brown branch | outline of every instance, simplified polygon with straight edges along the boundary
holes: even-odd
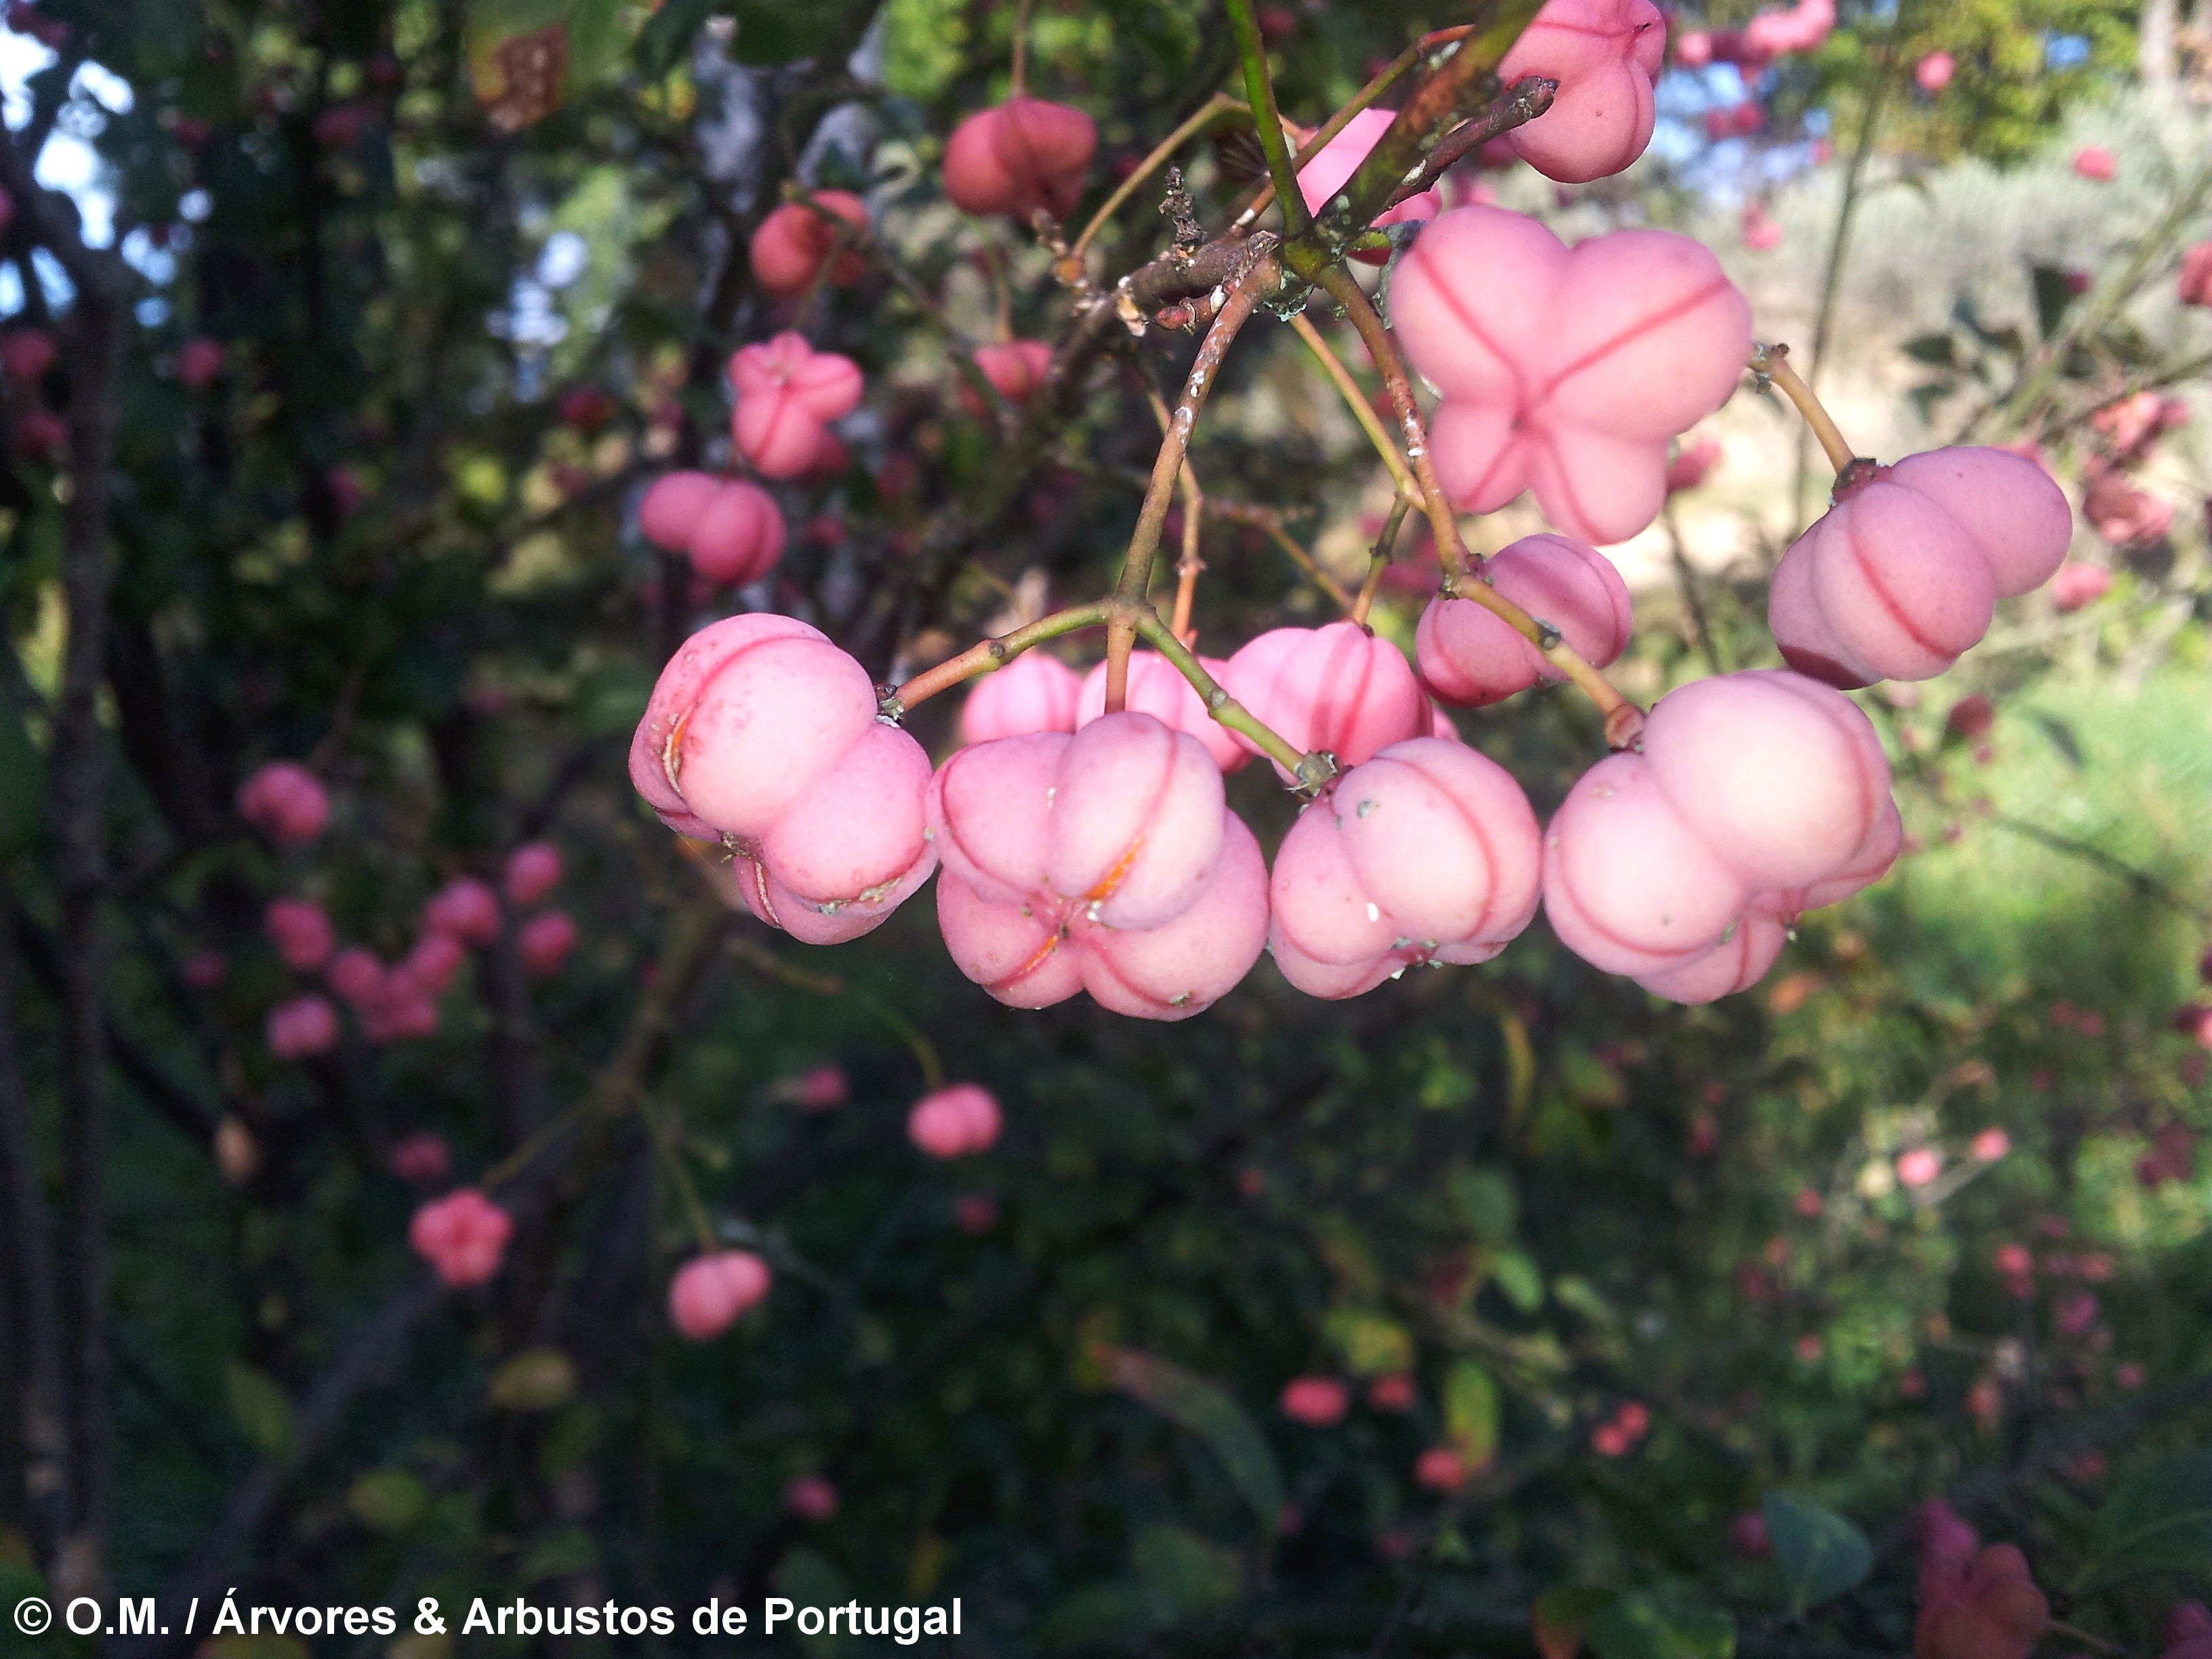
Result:
[[[1470,152],[1547,112],[1557,94],[1557,81],[1532,75],[1518,80],[1479,116],[1454,128],[1440,141],[1414,178],[1400,186],[1385,205],[1394,206],[1432,187],[1445,172]]]

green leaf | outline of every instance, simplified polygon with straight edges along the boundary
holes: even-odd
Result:
[[[494,1407],[517,1411],[550,1411],[566,1404],[575,1394],[576,1378],[574,1364],[563,1352],[548,1347],[519,1352],[494,1372],[489,1382],[489,1397]]]
[[[1103,1364],[1112,1383],[1204,1442],[1219,1460],[1234,1486],[1253,1509],[1264,1537],[1272,1537],[1285,1502],[1281,1476],[1272,1450],[1247,1413],[1231,1395],[1213,1383],[1158,1357],[1119,1347],[1107,1352]]]
[[[1591,1620],[1618,1600],[1616,1591],[1591,1586],[1566,1586],[1553,1589],[1538,1597],[1532,1607],[1532,1634],[1543,1659],[1574,1659]]]
[[[1462,1359],[1454,1364],[1446,1376],[1442,1394],[1447,1436],[1467,1467],[1481,1468],[1495,1455],[1498,1438],[1499,1401],[1496,1384],[1487,1371],[1474,1360]]]
[[[428,1495],[421,1481],[411,1472],[397,1468],[367,1471],[355,1480],[348,1493],[347,1503],[355,1516],[373,1530],[391,1535],[404,1532],[414,1525],[427,1507]]]
[[[1869,1540],[1848,1520],[1808,1500],[1779,1492],[1769,1492],[1761,1505],[1777,1564],[1782,1571],[1792,1611],[1797,1613],[1840,1595],[1861,1583],[1871,1571],[1874,1556]]]
[[[2203,1572],[2212,1566],[2212,1451],[2197,1451],[2178,1456],[2133,1479],[2115,1494],[2099,1516],[2090,1554],[2080,1575],[2083,1594],[2148,1573],[2162,1571]]]
[[[2080,743],[2070,726],[2062,719],[2040,710],[2031,710],[2028,716],[2044,732],[2052,744],[2075,771],[2086,769],[2086,757]]]
[[[641,73],[649,80],[660,81],[688,55],[699,30],[714,12],[714,0],[668,0],[641,30],[635,47],[635,58]]]
[[[1533,1259],[1522,1251],[1510,1250],[1500,1254],[1492,1264],[1492,1276],[1501,1291],[1519,1312],[1531,1313],[1542,1307],[1545,1293],[1541,1273]]]
[[[265,1374],[240,1361],[232,1361],[226,1373],[226,1400],[233,1419],[251,1444],[266,1456],[279,1457],[291,1446],[294,1435],[294,1419],[290,1402],[279,1386]]]
[[[1342,1356],[1347,1369],[1358,1376],[1371,1376],[1404,1372],[1411,1368],[1414,1353],[1413,1340],[1402,1325],[1383,1315],[1355,1309],[1339,1307],[1331,1310],[1323,1318],[1322,1334]]]
[[[1517,1198],[1510,1177],[1497,1170],[1459,1168],[1450,1171],[1446,1183],[1454,1205],[1480,1243],[1500,1248],[1513,1242],[1517,1225]]]
[[[1736,1634],[1731,1616],[1722,1611],[1662,1604],[1639,1595],[1623,1595],[1592,1617],[1587,1629],[1588,1641],[1600,1659],[1732,1659]]]
[[[1917,362],[1935,367],[1956,368],[1958,362],[1956,342],[1948,331],[1922,334],[1906,341],[1901,348],[1904,354]]]

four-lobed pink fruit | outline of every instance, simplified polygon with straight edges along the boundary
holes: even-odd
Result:
[[[1014,340],[980,346],[973,355],[976,367],[990,386],[1010,404],[1021,405],[1045,385],[1052,362],[1052,347],[1042,341]],[[984,413],[982,400],[971,387],[963,386],[962,404],[972,414]]]
[[[942,168],[946,197],[965,211],[981,216],[1006,215],[1024,221],[1041,207],[1056,219],[1066,217],[1080,200],[1087,172],[1097,149],[1097,129],[1091,117],[1079,109],[1018,95],[1005,104],[970,114],[957,126],[947,142]]]
[[[1391,744],[1431,732],[1433,711],[1411,665],[1397,647],[1347,619],[1317,629],[1283,628],[1263,633],[1240,648],[1216,673],[1225,690],[1256,717],[1300,751],[1327,750],[1345,768],[1356,766]],[[1256,755],[1259,747],[1240,734],[1231,734],[1238,744]],[[1289,782],[1291,775],[1277,762],[1277,774]]]
[[[1279,851],[1270,885],[1270,949],[1286,979],[1307,994],[1334,1000],[1360,994],[1411,965],[1426,962],[1472,963],[1488,959],[1527,926],[1536,910],[1541,858],[1538,823],[1522,790],[1504,769],[1465,744],[1420,737],[1395,744],[1346,773],[1302,812]]]
[[[765,1300],[772,1287],[774,1275],[766,1261],[750,1250],[729,1249],[702,1254],[684,1263],[672,1278],[667,1292],[667,1310],[672,1325],[688,1340],[704,1342],[721,1334],[746,1310]]]
[[[1443,394],[1429,430],[1437,473],[1455,507],[1479,513],[1494,510],[1528,490],[1559,531],[1593,544],[1622,541],[1650,525],[1664,501],[1668,441],[1725,403],[1739,380],[1751,346],[1749,306],[1704,246],[1668,231],[1614,231],[1567,247],[1541,223],[1502,209],[1468,205],[1432,222],[1401,263],[1392,292],[1394,320],[1412,364]]]
[[[810,471],[830,434],[827,424],[851,413],[859,404],[864,387],[860,369],[849,359],[836,353],[817,352],[801,335],[787,330],[770,340],[742,347],[731,357],[727,371],[736,398],[732,431],[735,447],[758,472],[771,479],[793,479]]]
[[[1224,775],[1244,767],[1257,751],[1213,719],[1194,688],[1165,657],[1155,652],[1133,651],[1129,658],[1124,708],[1149,714],[1170,728],[1196,738]],[[1079,683],[1073,729],[1079,729],[1104,715],[1107,664],[1102,660]],[[1218,682],[1224,683],[1230,665],[1220,660],[1200,656],[1198,663]]]
[[[909,1110],[907,1132],[915,1146],[932,1157],[944,1160],[980,1153],[995,1143],[1002,1128],[1002,1114],[994,1096],[977,1084],[960,1083],[942,1087],[923,1097]]]
[[[1632,619],[1626,585],[1610,560],[1577,542],[1553,534],[1538,534],[1515,542],[1484,562],[1480,574],[1462,581],[1487,579],[1495,592],[1553,629],[1584,659],[1601,668],[1616,660],[1629,641]],[[1425,609],[1416,632],[1417,655],[1421,678],[1431,694],[1443,702],[1470,708],[1496,702],[1544,681],[1559,682],[1565,677],[1534,646],[1503,619],[1474,600],[1439,595]]]
[[[1913,1630],[1914,1659],[2025,1659],[2051,1626],[2048,1600],[2034,1583],[2021,1552],[2009,1544],[1981,1547],[1978,1534],[1939,1498],[1923,1505],[1921,1512],[1920,1606]]]
[[[1830,511],[1792,545],[1776,570],[1770,594],[1769,624],[1786,660],[1801,672],[1847,689],[1885,678],[1925,679],[1945,672],[1988,630],[1996,599],[2029,593],[2051,578],[2066,556],[2073,518],[2063,492],[2041,467],[2010,451],[1979,447],[1956,447],[1917,454],[1842,486]]]
[[[513,1231],[513,1220],[507,1212],[476,1188],[464,1188],[419,1206],[410,1222],[409,1237],[410,1245],[447,1285],[462,1289],[485,1284],[495,1275]]]
[[[639,506],[639,526],[647,539],[672,551],[687,553],[697,574],[710,581],[740,586],[758,580],[777,566],[786,548],[787,527],[781,508],[769,491],[747,480],[723,480],[704,472],[680,471],[664,475],[647,489]]]
[[[1621,172],[1644,153],[1656,126],[1654,89],[1665,55],[1668,21],[1650,0],[1547,0],[1499,65],[1499,78],[1508,86],[1528,76],[1542,76],[1559,83],[1550,110],[1506,136],[1507,146],[1545,175],[1561,183],[1583,183]]]

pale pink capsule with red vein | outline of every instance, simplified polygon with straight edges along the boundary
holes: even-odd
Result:
[[[1395,320],[1410,360],[1444,395],[1430,427],[1431,454],[1447,494],[1463,511],[1494,511],[1528,489],[1559,531],[1593,544],[1622,541],[1652,522],[1664,500],[1668,441],[1718,408],[1735,390],[1750,348],[1749,307],[1706,248],[1686,237],[1650,229],[1616,231],[1566,248],[1540,224],[1500,209],[1469,205],[1436,219],[1401,262],[1393,291]]]
[[[1753,896],[1750,912],[1792,924],[1803,914],[1838,903],[1882,878],[1893,866],[1904,846],[1901,818],[1893,797],[1884,801],[1882,810],[1858,847],[1841,863],[1818,880],[1800,888],[1771,890]]]
[[[827,434],[826,423],[853,412],[865,389],[860,370],[850,360],[836,353],[816,352],[801,335],[787,330],[769,341],[742,347],[730,359],[729,375],[737,399],[732,418],[732,440],[739,452],[764,477],[781,479],[799,477],[811,467]]]
[[[1265,948],[1268,928],[1268,872],[1256,838],[1235,812],[1223,809],[1222,853],[1198,898],[1174,919],[1151,929],[1127,930],[1103,927],[1078,915],[1071,923],[1080,953],[1082,983],[1094,1000],[1109,1012],[1158,1021],[1179,1021],[1203,1012],[1242,981]]]
[[[766,216],[754,231],[747,248],[752,273],[761,291],[780,299],[802,294],[818,280],[832,286],[848,286],[859,281],[866,271],[866,256],[854,243],[868,230],[867,211],[860,198],[847,191],[811,191],[807,200],[782,204]],[[852,230],[841,232],[840,221]],[[842,233],[846,245],[837,246]]]
[[[1194,687],[1166,658],[1157,652],[1133,651],[1129,658],[1125,708],[1149,714],[1169,727],[1196,738],[1224,774],[1234,773],[1248,763],[1255,751],[1213,719]],[[1103,715],[1107,665],[1103,661],[1093,667],[1080,683],[1074,723],[1077,730]],[[1229,665],[1222,660],[1200,656],[1198,663],[1218,682],[1224,681]]]
[[[933,779],[929,757],[910,734],[880,721],[865,731],[791,807],[761,833],[754,856],[764,872],[802,906],[830,919],[848,912],[870,918],[870,927],[885,918],[896,901],[916,890],[936,866],[937,852],[927,834],[926,801]],[[787,903],[775,907],[787,928],[794,922]]]
[[[1060,759],[1043,873],[1054,891],[1085,906],[1091,919],[1115,928],[1150,928],[1171,921],[1197,901],[1221,853],[1224,799],[1219,772],[1200,743],[1145,714],[1127,711],[1104,716],[1077,731]]]
[[[1803,887],[1839,869],[1864,842],[1890,804],[1890,771],[1878,737],[1865,714],[1834,689],[1787,671],[1758,670],[1719,676],[1683,685],[1660,699],[1647,718],[1641,744],[1648,771],[1686,827],[1752,891]]]
[[[1540,533],[1517,540],[1484,562],[1483,569],[1496,592],[1558,631],[1567,644],[1592,665],[1602,667],[1616,660],[1629,641],[1632,623],[1630,597],[1615,566],[1601,554],[1565,537]],[[1545,680],[1558,683],[1565,675],[1510,625],[1474,600],[1439,596],[1426,607],[1417,629],[1417,654],[1421,678],[1431,693],[1444,702],[1471,707],[1493,703]]]
[[[1402,651],[1348,619],[1314,629],[1286,628],[1264,633],[1238,649],[1218,675],[1226,690],[1256,717],[1300,751],[1326,750],[1335,756],[1340,768],[1354,767],[1393,744],[1424,734],[1431,728],[1431,706]],[[1238,733],[1237,743],[1256,753],[1258,746]],[[1277,775],[1290,781],[1291,773],[1274,762]]]
[[[1702,1005],[1746,990],[1763,978],[1780,953],[1788,934],[1784,923],[1753,911],[1742,917],[1729,933],[1710,951],[1686,963],[1636,976],[1638,984],[1662,999],[1688,1006]]]
[[[1644,152],[1656,125],[1654,85],[1662,70],[1667,41],[1667,19],[1650,0],[1547,0],[1499,65],[1499,79],[1509,86],[1526,76],[1540,76],[1559,82],[1548,112],[1506,136],[1509,147],[1545,175],[1561,183],[1582,183],[1621,172]]]
[[[2063,562],[2071,534],[2071,511],[2063,492],[2041,468],[2008,450],[1960,446],[1914,456],[1840,489],[1834,506],[1785,553],[1771,587],[1769,621],[1784,658],[1798,672],[1846,689],[1884,678],[1924,679],[1946,671],[1988,630],[1996,598],[2023,594],[2043,584]]]
[[[1073,738],[1060,732],[1036,732],[982,743],[959,750],[936,770],[927,796],[927,833],[948,878],[989,903],[1019,903],[1048,888],[1047,866],[1060,765]],[[944,903],[945,883],[940,883],[940,909]]]
[[[666,1297],[671,1325],[692,1341],[708,1341],[731,1327],[741,1315],[766,1298],[773,1286],[773,1273],[765,1261],[750,1250],[732,1249],[708,1252],[686,1261],[672,1278]]]
[[[691,636],[663,671],[631,745],[632,783],[671,826],[687,835],[757,836],[789,810],[877,720],[877,700],[872,680],[858,662],[804,623],[766,612],[723,618]]]
[[[971,745],[1008,737],[1045,732],[1073,732],[1077,719],[1077,707],[1083,683],[1079,675],[1057,659],[1042,651],[1030,650],[974,682],[963,702],[959,725],[962,743]]]
[[[959,972],[1006,1006],[1030,1009],[1051,1006],[1084,990],[1082,951],[1073,944],[1068,903],[1048,893],[991,897],[951,873],[949,862],[937,888],[938,920],[947,951]]]
[[[1606,972],[1635,975],[1657,973],[1696,960],[1713,949],[1742,914],[1751,896],[1750,889],[1684,822],[1641,754],[1613,754],[1590,769],[1573,787],[1545,832],[1542,890],[1545,909],[1555,933],[1569,949]]]

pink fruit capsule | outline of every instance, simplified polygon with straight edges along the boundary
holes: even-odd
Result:
[[[1349,1408],[1349,1387],[1340,1378],[1321,1376],[1304,1376],[1291,1379],[1284,1387],[1279,1398],[1279,1407],[1286,1417],[1309,1426],[1325,1427],[1342,1420]]]
[[[557,848],[547,842],[532,842],[518,847],[511,853],[504,866],[502,883],[507,898],[518,906],[532,906],[558,886],[563,877],[563,864]]]
[[[1762,893],[1753,896],[1752,911],[1792,925],[1802,914],[1838,903],[1882,878],[1893,865],[1903,847],[1902,821],[1893,798],[1886,802],[1859,847],[1838,867],[1821,878],[1802,888]]]
[[[451,1153],[443,1138],[431,1131],[415,1131],[404,1136],[393,1145],[389,1157],[392,1174],[410,1185],[434,1188],[450,1178],[452,1169]]]
[[[281,845],[302,845],[316,840],[328,823],[329,797],[321,782],[295,762],[271,762],[258,769],[241,788],[237,802],[241,817],[263,834]]]
[[[950,865],[937,890],[939,926],[948,952],[959,972],[1006,1006],[1038,1009],[1066,1000],[1084,990],[1083,950],[1074,943],[1073,925],[1065,921],[1067,903],[1054,896],[992,897],[951,873]]]
[[[1309,211],[1316,215],[1348,182],[1395,119],[1395,111],[1371,108],[1358,112],[1335,137],[1298,169],[1298,185]],[[1433,219],[1442,210],[1442,200],[1432,188],[1408,198],[1381,214],[1370,222],[1376,227]]]
[[[640,532],[650,542],[670,551],[687,551],[695,528],[706,508],[722,487],[722,481],[711,473],[680,470],[662,475],[645,491],[638,507]]]
[[[866,210],[859,198],[844,191],[822,190],[811,192],[807,200],[786,203],[768,214],[753,233],[748,249],[754,279],[763,292],[780,299],[802,294],[819,279],[832,286],[848,286],[859,281],[866,270],[866,256],[854,243],[867,232]],[[841,222],[852,228],[842,249],[837,248]]]
[[[1623,752],[1600,762],[1577,781],[1545,833],[1543,899],[1554,931],[1567,947],[1606,972],[1649,975],[1689,963],[1711,951],[1742,915],[1751,894],[1746,885],[1684,823],[1642,755]]]
[[[176,361],[178,380],[187,390],[198,392],[210,385],[222,372],[225,359],[224,347],[218,341],[204,337],[197,337],[185,342],[179,348]]]
[[[811,467],[827,435],[826,423],[850,413],[859,404],[864,387],[859,367],[840,354],[815,352],[802,336],[786,331],[770,341],[743,347],[730,359],[729,374],[737,399],[732,419],[732,440],[740,453],[764,477],[777,479],[798,477]]]
[[[308,900],[287,897],[275,899],[264,909],[264,931],[287,965],[300,973],[316,970],[330,959],[335,943],[333,927],[320,906]]]
[[[1654,84],[1662,69],[1667,39],[1666,18],[1650,0],[1547,0],[1499,66],[1500,79],[1507,85],[1532,74],[1556,80],[1559,85],[1550,110],[1507,136],[1511,149],[1550,179],[1568,183],[1585,182],[1623,171],[1644,151],[1655,128]]]
[[[1799,672],[1847,689],[1883,678],[1922,679],[1942,672],[1986,633],[1996,598],[2027,593],[2048,580],[2064,557],[2073,523],[2064,494],[2040,467],[2010,451],[1963,446],[1912,456],[1839,493],[1835,506],[1789,550],[1776,573],[1770,596],[1770,623],[1785,659]]]
[[[723,484],[704,507],[692,528],[688,548],[695,571],[709,581],[743,586],[769,573],[780,561],[786,545],[786,520],[774,497],[757,485],[740,479]]]
[[[468,1187],[421,1206],[411,1218],[409,1233],[410,1245],[449,1286],[463,1288],[485,1284],[495,1275],[514,1228],[509,1214],[477,1189]]]
[[[1224,775],[1235,772],[1248,763],[1255,751],[1213,719],[1194,687],[1164,657],[1155,652],[1133,651],[1129,659],[1125,708],[1150,715],[1167,726],[1196,738]],[[1074,713],[1076,730],[1098,719],[1104,714],[1106,665],[1102,660],[1081,681]],[[1229,665],[1221,660],[1200,656],[1199,664],[1218,682],[1224,681]]]
[[[793,1478],[784,1487],[783,1500],[787,1510],[804,1520],[818,1522],[834,1518],[839,1506],[839,1496],[836,1487],[828,1480],[817,1475],[799,1475]]]
[[[766,1261],[750,1251],[732,1249],[703,1254],[684,1263],[671,1279],[666,1303],[671,1322],[687,1340],[708,1341],[727,1329],[741,1315],[766,1298],[772,1286],[773,1274]]]
[[[1932,96],[1943,91],[1954,79],[1956,67],[1955,58],[1948,52],[1937,51],[1928,54],[1920,59],[1915,69],[1915,81],[1920,88]]]
[[[1642,745],[1649,771],[1685,826],[1751,890],[1806,886],[1838,870],[1864,842],[1889,802],[1890,770],[1872,724],[1853,703],[1831,688],[1791,672],[1767,670],[1718,676],[1682,686],[1660,699],[1647,719]]]
[[[975,365],[989,385],[1010,404],[1020,406],[1044,386],[1052,363],[1052,347],[1041,341],[1018,340],[981,346],[973,353]],[[963,405],[972,414],[984,414],[982,401],[970,388],[963,387]]]
[[[1105,715],[1077,731],[1060,759],[1043,872],[1054,891],[1085,907],[1085,915],[1108,927],[1133,929],[1156,927],[1183,913],[1200,895],[1222,848],[1224,798],[1219,772],[1200,742],[1139,712]]]
[[[356,945],[340,951],[332,957],[325,971],[325,981],[332,991],[349,1006],[359,1009],[377,1000],[382,991],[387,970],[374,952]]]
[[[1018,97],[963,119],[949,138],[943,161],[945,195],[964,211],[983,216],[1005,214],[1024,220],[1041,206],[1057,218],[1065,217],[1080,198],[1084,180],[1097,146],[1096,124],[1080,110],[1038,100]]]
[[[908,732],[880,721],[869,726],[758,839],[757,860],[763,869],[804,903],[824,914],[878,903],[895,888],[915,889],[921,879],[908,879],[918,866],[934,866],[936,853],[927,836],[926,799],[933,777],[928,756]]]
[[[663,671],[631,746],[632,783],[664,818],[685,834],[758,836],[789,810],[877,720],[873,684],[860,665],[805,623],[766,612],[724,618],[692,635]]]
[[[1542,533],[1517,540],[1484,562],[1483,572],[1497,592],[1557,631],[1578,654],[1599,668],[1615,661],[1628,643],[1632,623],[1629,595],[1617,569],[1603,555],[1564,537]],[[1437,597],[1425,611],[1416,633],[1420,676],[1431,693],[1446,702],[1471,707],[1493,703],[1545,680],[1559,683],[1565,676],[1510,625],[1473,599]]]
[[[326,1054],[336,1047],[339,1035],[337,1015],[329,1002],[319,994],[308,994],[282,1003],[270,1012],[264,1036],[273,1055],[289,1060]]]
[[[404,989],[408,996],[420,995],[433,998],[445,994],[466,957],[465,946],[457,937],[441,932],[429,932],[418,940],[402,965],[402,971],[409,983]]]
[[[1034,649],[1016,657],[1011,663],[975,680],[966,696],[959,721],[962,743],[972,745],[1008,737],[1048,732],[1073,732],[1082,680],[1060,659]]]
[[[1315,629],[1279,629],[1261,635],[1239,650],[1218,674],[1226,690],[1256,717],[1301,751],[1325,750],[1335,756],[1340,768],[1354,767],[1393,744],[1425,734],[1432,726],[1430,704],[1410,665],[1397,647],[1347,620]],[[1239,734],[1237,742],[1256,753],[1258,748]],[[1291,775],[1277,762],[1277,773],[1288,782]]]
[[[19,380],[34,380],[46,374],[58,359],[58,350],[51,335],[34,328],[16,328],[0,334],[0,368],[9,378]]]
[[[471,877],[460,877],[450,882],[425,904],[421,923],[427,933],[443,934],[467,945],[487,945],[498,937],[501,915],[496,896],[488,884]]]
[[[526,973],[533,978],[546,978],[558,972],[578,938],[576,925],[565,912],[552,909],[532,918],[517,933],[517,951]]]
[[[1020,903],[1048,888],[1046,869],[1059,769],[1072,738],[1060,732],[1038,732],[978,744],[957,752],[936,771],[926,801],[929,834],[948,877],[989,903]]]
[[[908,1135],[917,1146],[933,1158],[946,1159],[978,1153],[994,1145],[1000,1132],[1003,1116],[995,1098],[986,1090],[970,1082],[949,1085],[927,1095],[910,1109],[908,1122]]]
[[[1268,927],[1268,872],[1257,841],[1241,819],[1224,808],[1221,854],[1199,898],[1181,914],[1155,928],[1132,930],[1100,926],[1079,915],[1069,922],[1084,988],[1099,1006],[1115,1013],[1160,1021],[1177,1021],[1202,1012],[1244,979],[1265,947]]]
[[[1746,915],[1712,951],[1687,963],[1636,976],[1638,985],[1667,1000],[1686,1005],[1702,1005],[1749,988],[1765,976],[1780,953],[1788,936],[1783,923],[1753,912]]]
[[[1564,533],[1595,544],[1624,540],[1651,523],[1664,499],[1668,441],[1717,409],[1734,391],[1750,347],[1749,306],[1702,245],[1668,232],[1627,229],[1590,239],[1569,251],[1541,224],[1500,209],[1469,205],[1440,216],[1401,262],[1393,292],[1394,317],[1413,364],[1444,394],[1431,427],[1431,452],[1447,495],[1463,510],[1491,512],[1531,489],[1547,518]]]

